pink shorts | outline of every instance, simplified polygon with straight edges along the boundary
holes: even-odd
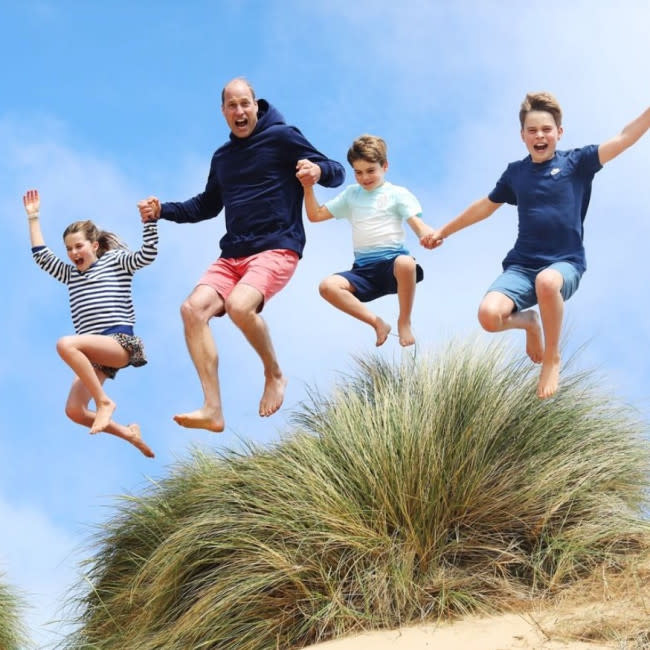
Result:
[[[213,263],[199,280],[198,284],[213,287],[225,301],[236,285],[241,282],[257,289],[263,296],[263,305],[273,296],[285,287],[294,273],[299,261],[299,255],[293,251],[285,249],[274,249],[255,254],[247,257],[233,258],[219,258]]]

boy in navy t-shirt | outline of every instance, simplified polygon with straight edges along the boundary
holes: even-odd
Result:
[[[553,94],[542,92],[527,94],[520,110],[521,136],[529,153],[525,159],[510,164],[488,196],[477,201],[427,239],[426,245],[437,247],[448,236],[491,215],[505,202],[517,206],[519,222],[518,236],[514,246],[503,261],[503,272],[489,288],[479,307],[479,322],[486,331],[495,332],[511,329],[526,330],[528,356],[536,363],[543,363],[536,392],[540,399],[551,397],[558,389],[560,364],[559,342],[565,301],[575,292],[586,266],[583,238],[583,224],[590,198],[592,179],[602,166],[639,140],[650,127],[650,107],[629,124],[615,137],[601,144],[567,151],[557,151],[556,146],[562,135],[561,109]],[[536,312],[528,309],[539,304],[541,324]]]

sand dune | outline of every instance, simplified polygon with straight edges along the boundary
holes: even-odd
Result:
[[[544,631],[544,623],[528,615],[507,614],[501,616],[482,618],[470,617],[451,623],[421,625],[390,631],[374,631],[326,642],[311,646],[312,650],[433,650],[535,650],[610,650],[615,646],[586,643],[549,640]]]

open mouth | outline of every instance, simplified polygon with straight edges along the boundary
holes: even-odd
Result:
[[[245,118],[240,119],[235,121],[235,126],[238,128],[244,128],[247,126],[248,122],[249,121]]]
[[[548,144],[544,143],[539,143],[541,144],[535,144],[534,147],[535,151],[539,152],[543,152],[544,151],[548,148]]]

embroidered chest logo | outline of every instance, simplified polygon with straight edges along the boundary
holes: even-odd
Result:
[[[376,208],[384,210],[389,207],[390,199],[389,195],[383,194],[376,199]]]
[[[550,175],[553,176],[558,175],[556,174],[560,173],[561,169],[556,167],[557,168],[553,168],[550,172]]]

